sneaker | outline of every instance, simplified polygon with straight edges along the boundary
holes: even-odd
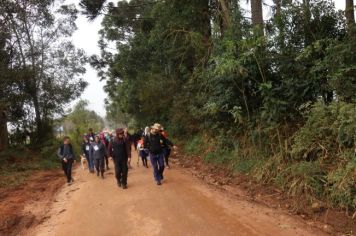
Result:
[[[121,187],[123,185],[119,182],[117,183],[118,187]]]
[[[127,185],[123,185],[122,189],[123,187],[123,189],[127,189]]]
[[[161,185],[161,181],[157,181],[157,185]]]

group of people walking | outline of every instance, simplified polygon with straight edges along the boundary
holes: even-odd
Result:
[[[156,123],[153,126],[145,128],[145,131],[141,130],[131,136],[127,129],[118,128],[113,133],[103,132],[96,135],[90,127],[88,134],[84,135],[81,147],[81,153],[87,160],[89,172],[94,173],[99,177],[104,178],[105,171],[109,169],[109,158],[111,157],[113,161],[115,169],[115,175],[118,186],[126,190],[127,186],[128,169],[131,168],[131,147],[133,145],[142,161],[144,167],[148,168],[147,158],[149,157],[153,170],[153,174],[157,185],[161,185],[163,178],[163,174],[165,167],[170,168],[168,161],[172,147],[176,148],[172,142],[168,139],[168,135],[160,124]],[[75,158],[72,146],[69,137],[65,137],[63,143],[58,150],[57,154],[61,161],[63,170],[67,178],[67,183],[70,185],[73,181],[71,174],[72,166]]]

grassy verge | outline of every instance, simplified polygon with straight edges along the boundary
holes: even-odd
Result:
[[[26,180],[34,171],[56,169],[60,167],[58,159],[55,157],[55,153],[57,141],[51,141],[44,145],[39,149],[34,150],[23,147],[13,148],[7,149],[6,151],[0,152],[0,188],[7,187],[15,187],[23,184]]]
[[[249,176],[257,182],[275,186],[290,196],[300,200],[296,201],[297,207],[311,206],[316,203],[320,204],[325,208],[336,208],[351,212],[356,211],[356,119],[356,107],[348,104],[336,103],[331,105],[316,104],[307,116],[305,124],[301,127],[285,127],[279,126],[264,128],[258,127],[252,130],[246,130],[237,137],[232,148],[221,145],[227,137],[220,137],[204,138],[200,135],[194,137],[186,143],[185,150],[187,154],[198,155],[205,161],[215,165],[224,166],[228,171],[241,173]]]

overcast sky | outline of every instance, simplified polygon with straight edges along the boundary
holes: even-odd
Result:
[[[77,22],[78,30],[74,33],[73,38],[73,42],[77,47],[85,50],[88,56],[101,53],[98,47],[98,43],[99,38],[98,31],[100,30],[102,17],[98,17],[95,21],[89,23],[85,16],[79,15]],[[104,100],[106,97],[103,87],[106,81],[100,82],[98,77],[96,71],[92,69],[89,65],[86,65],[87,70],[84,76],[85,80],[89,83],[89,85],[81,96],[81,98],[89,101],[89,109],[96,111],[99,114],[104,117],[106,112],[105,113]],[[335,4],[338,9],[344,9],[345,5],[345,0],[334,0]],[[79,0],[67,0],[66,3],[74,3],[78,5]],[[72,106],[79,100],[76,100],[69,105]],[[272,6],[271,0],[266,3]]]

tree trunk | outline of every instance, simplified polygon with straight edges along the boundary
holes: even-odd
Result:
[[[280,50],[283,51],[284,47],[285,40],[284,27],[282,19],[281,10],[281,0],[274,0],[275,7],[275,11],[274,20],[277,26],[279,33],[278,42]]]
[[[5,150],[8,146],[8,138],[7,121],[7,114],[6,109],[0,106],[0,151]]]
[[[345,13],[346,19],[348,26],[350,26],[354,24],[355,24],[354,7],[355,7],[354,5],[354,1],[352,0],[346,0],[346,1]]]
[[[303,4],[304,18],[304,34],[305,46],[309,46],[313,41],[313,39],[310,28],[311,15],[310,8],[310,0],[303,0]]]
[[[229,8],[228,2],[225,0],[218,0],[219,4],[219,8],[222,21],[221,26],[221,30],[222,36],[226,30],[231,26],[231,22]]]
[[[263,32],[263,13],[262,4],[262,0],[251,0],[251,9],[252,19],[252,23],[254,27],[257,27],[258,31],[259,34],[261,35],[265,34]]]
[[[38,99],[36,94],[33,95],[33,100],[35,112],[35,119],[37,131],[36,138],[36,142],[39,143],[42,141],[43,133],[43,125],[41,117],[40,109]]]

